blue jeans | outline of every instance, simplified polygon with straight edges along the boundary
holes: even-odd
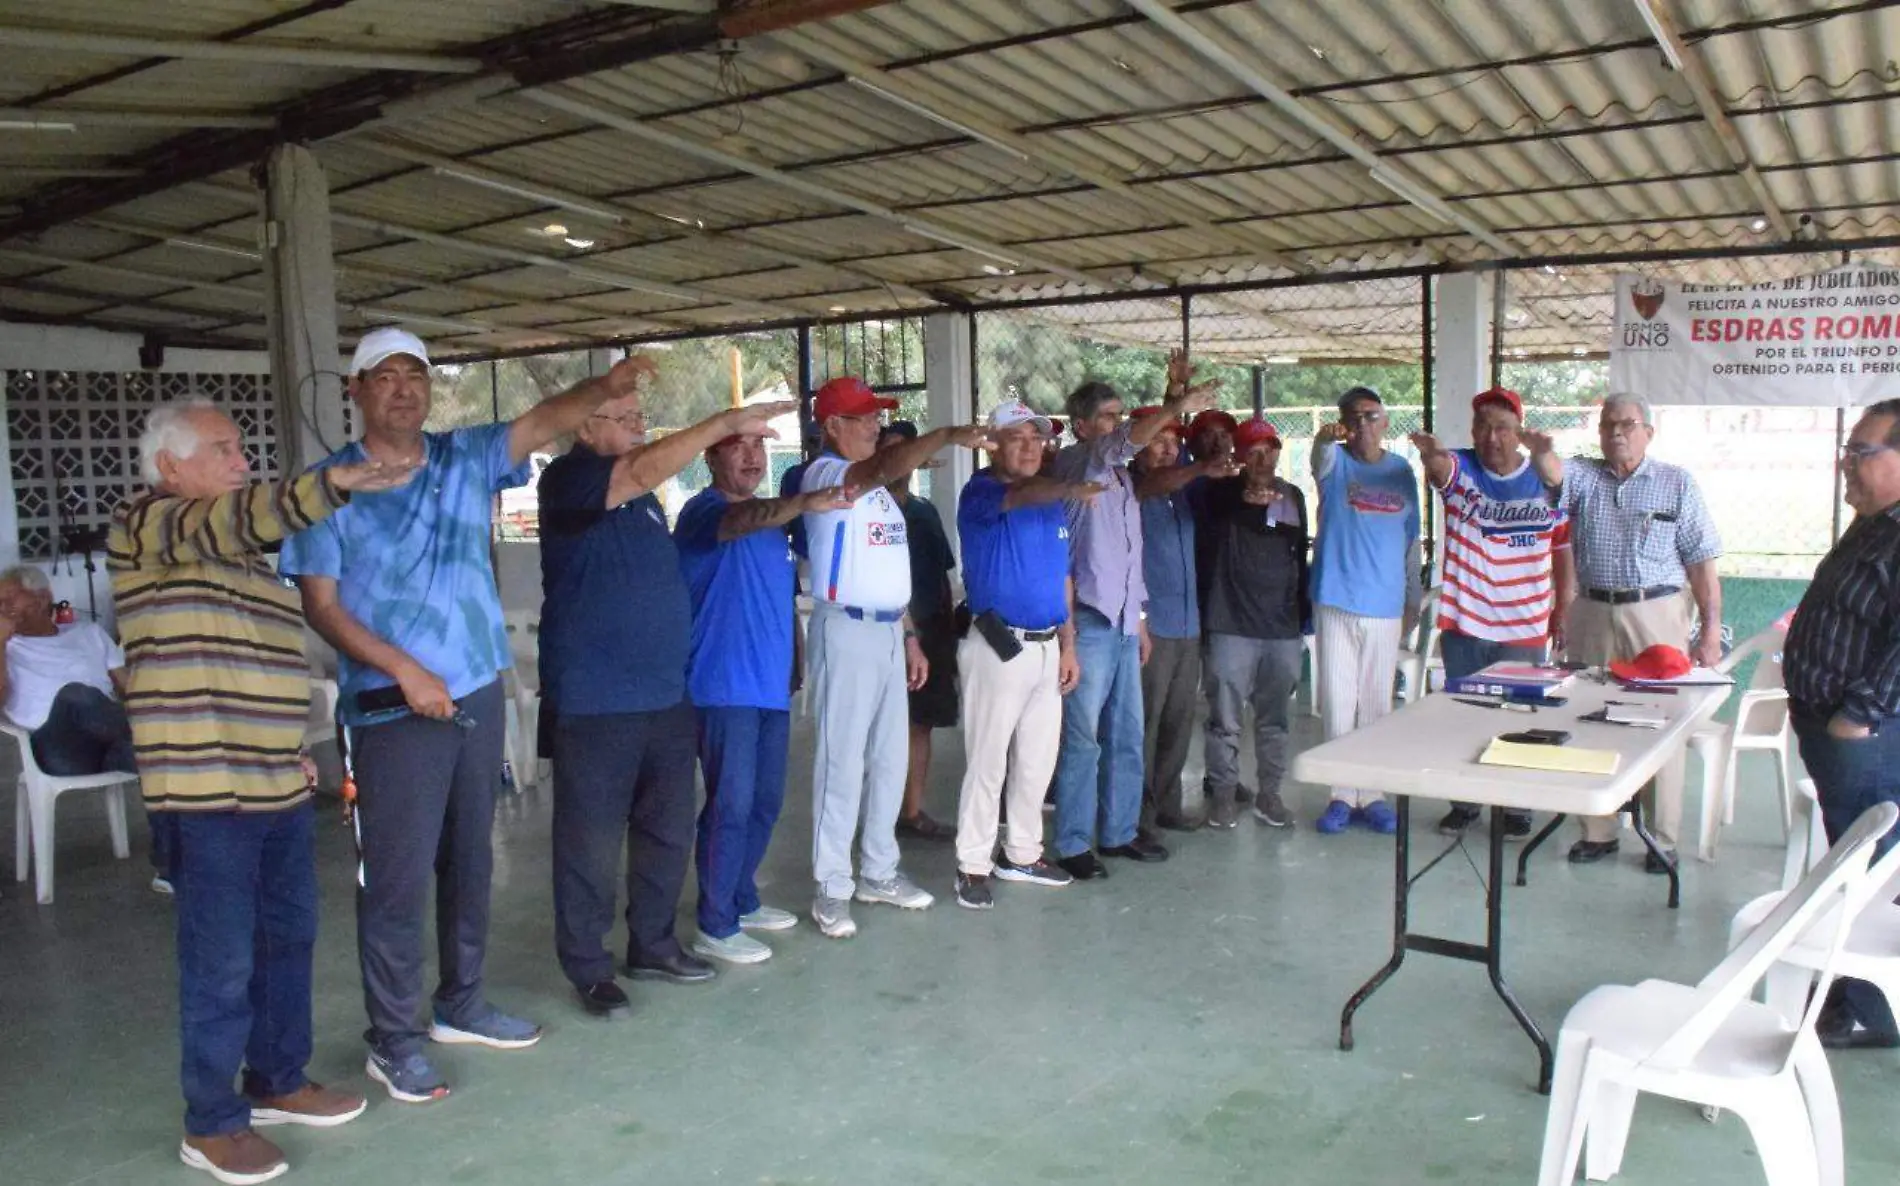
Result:
[[[1447,629],[1441,633],[1442,656],[1446,680],[1465,678],[1495,663],[1506,661],[1532,663],[1540,662],[1544,656],[1544,645],[1540,643],[1506,643],[1480,639]],[[1506,814],[1530,819],[1531,812],[1512,810]],[[1478,810],[1474,804],[1455,802],[1454,807]]]
[[[699,708],[698,726],[699,752],[708,798],[698,820],[696,855],[698,886],[697,922],[702,935],[726,939],[739,931],[739,918],[761,907],[755,877],[781,810],[786,782],[790,714],[786,711],[739,707]]]
[[[305,1084],[304,1069],[312,1053],[312,955],[317,926],[317,889],[313,844],[314,806],[308,801],[290,810],[250,812],[174,812],[175,821],[175,902],[180,1008],[181,1078],[186,1103],[185,1128],[193,1136],[225,1135],[250,1127],[250,1101],[233,1089],[242,1065],[244,1093],[261,1099],[290,1093]]]
[[[1087,606],[1076,606],[1076,654],[1082,673],[1077,687],[1064,699],[1062,737],[1055,779],[1056,816],[1054,849],[1064,859],[1089,851],[1098,837],[1103,848],[1122,846],[1135,839],[1142,796],[1144,727],[1138,637],[1124,634],[1103,615]]]
[[[1837,740],[1826,735],[1827,719],[1796,712],[1791,717],[1803,763],[1814,782],[1828,840],[1834,844],[1865,811],[1881,802],[1900,802],[1900,717],[1880,722],[1874,735],[1862,740]],[[1863,981],[1842,977],[1836,989],[1851,1015],[1870,1031],[1890,1036],[1898,1032],[1890,1004],[1876,987]],[[1875,862],[1896,843],[1899,828],[1876,843]]]

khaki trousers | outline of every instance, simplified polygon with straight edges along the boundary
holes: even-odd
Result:
[[[958,646],[966,769],[959,795],[956,847],[959,872],[987,876],[993,871],[1000,802],[1007,793],[1006,856],[1013,865],[1032,865],[1043,857],[1042,804],[1056,768],[1062,732],[1063,709],[1058,680],[1059,645],[1057,641],[1024,642],[1022,651],[1006,663],[974,628]]]
[[[1633,658],[1652,645],[1669,645],[1687,651],[1695,613],[1692,599],[1686,591],[1674,596],[1616,606],[1579,596],[1572,604],[1565,621],[1567,658],[1595,666]],[[1649,827],[1660,848],[1675,850],[1681,825],[1686,755],[1680,750],[1667,761],[1643,791],[1643,804]],[[1584,840],[1601,843],[1615,838],[1619,825],[1618,816],[1581,817]]]

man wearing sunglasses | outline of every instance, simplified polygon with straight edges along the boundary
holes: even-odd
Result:
[[[625,971],[631,978],[689,983],[713,979],[714,967],[681,948],[674,922],[695,831],[696,715],[686,693],[693,615],[678,550],[655,491],[709,448],[728,437],[769,435],[771,419],[797,411],[791,400],[734,408],[649,442],[638,388],[602,404],[580,423],[576,446],[550,463],[539,481],[544,598],[540,660],[545,712],[553,710],[553,848],[556,951],[560,964],[587,1013],[604,1017],[629,1007],[604,941],[613,926],[618,880],[625,851],[628,942]]]
[[[1421,596],[1420,507],[1418,480],[1408,461],[1384,447],[1388,418],[1379,393],[1361,385],[1344,392],[1339,401],[1340,421],[1321,430],[1315,441],[1311,465],[1321,503],[1311,579],[1317,644],[1317,682],[1324,737],[1329,740],[1370,724],[1390,713],[1400,640],[1415,621]],[[1397,814],[1378,792],[1334,787],[1329,805],[1315,825],[1322,834],[1337,834],[1356,822],[1384,835],[1396,832]]]
[[[1834,842],[1864,811],[1883,801],[1900,801],[1900,451],[1900,400],[1885,400],[1866,409],[1841,456],[1846,498],[1857,518],[1820,564],[1789,629],[1782,661],[1791,717],[1804,764],[1814,781],[1828,839]],[[1822,1044],[1832,1048],[1889,1048],[1900,1046],[1900,1034],[1890,1004],[1877,988],[1863,981],[1837,978],[1815,1028]],[[1882,854],[1896,842],[1893,833],[1878,842]]]

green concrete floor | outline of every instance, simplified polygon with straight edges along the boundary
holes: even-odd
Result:
[[[544,788],[509,802],[498,825],[489,990],[495,1002],[546,1023],[547,1038],[530,1052],[437,1049],[455,1095],[435,1106],[403,1106],[374,1091],[367,1115],[338,1131],[275,1130],[301,1183],[967,1183],[976,1181],[1147,1183],[1525,1183],[1534,1180],[1546,1107],[1534,1090],[1535,1054],[1473,966],[1417,956],[1359,1015],[1357,1052],[1336,1049],[1339,1007],[1388,951],[1391,843],[1364,832],[1325,838],[1310,829],[1324,793],[1298,788],[1299,828],[1273,832],[1244,817],[1239,831],[1179,837],[1163,866],[1115,865],[1113,879],[1057,891],[1000,885],[993,913],[960,911],[948,898],[954,859],[946,845],[910,849],[906,865],[940,900],[921,915],[860,905],[858,938],[831,943],[806,924],[771,941],[777,957],[704,986],[632,985],[633,1016],[607,1024],[582,1016],[555,967],[550,940],[549,812]],[[61,808],[57,904],[38,908],[26,886],[5,888],[0,922],[0,1182],[181,1183],[208,1180],[176,1162],[180,1124],[170,906],[147,889],[143,863],[112,861],[99,808],[81,799]],[[1538,854],[1530,887],[1507,894],[1508,974],[1528,1008],[1553,1032],[1569,1004],[1597,983],[1697,978],[1719,958],[1730,912],[1777,881],[1780,845],[1763,770],[1751,770],[1719,866],[1688,863],[1684,909],[1666,911],[1661,887],[1627,852],[1616,865],[1571,869],[1558,842]],[[348,838],[327,805],[319,841],[324,920],[317,958],[315,1078],[364,1090]],[[1647,1097],[1639,1109],[1620,1182],[1690,1186],[1763,1182],[1746,1130],[1732,1116],[1713,1126],[1688,1107]],[[1900,1172],[1900,1127],[1893,1124],[1900,1056],[1882,1052],[1836,1056],[1852,1182],[1892,1182]],[[1422,884],[1413,906],[1419,928],[1481,939],[1483,902],[1472,869],[1453,859]],[[809,796],[799,775],[766,869],[768,901],[802,911],[808,899]],[[958,738],[941,733],[933,808],[953,816]],[[809,762],[809,730],[798,730],[793,770]],[[1440,805],[1420,802],[1421,847]]]

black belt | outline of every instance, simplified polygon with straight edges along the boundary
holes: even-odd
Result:
[[[1051,628],[1039,630],[1033,630],[1010,627],[1024,642],[1046,642],[1054,639],[1058,636],[1059,628]]]
[[[1646,588],[1621,590],[1589,589],[1583,590],[1583,595],[1591,600],[1614,605],[1638,603],[1679,594],[1681,590],[1678,585],[1660,585]]]

